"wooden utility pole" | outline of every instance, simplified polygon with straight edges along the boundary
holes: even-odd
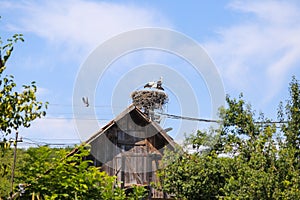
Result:
[[[15,168],[16,162],[17,148],[17,144],[18,142],[22,142],[22,140],[18,140],[18,132],[17,130],[15,140],[13,141],[14,147],[14,158],[12,167],[11,182],[11,190],[10,195],[12,199],[13,192],[14,178]]]

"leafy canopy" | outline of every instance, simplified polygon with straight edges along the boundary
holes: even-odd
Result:
[[[180,148],[174,152],[168,152],[163,160],[163,167],[159,174],[162,181],[161,188],[166,192],[182,199],[300,199],[300,112],[300,88],[298,82],[294,76],[289,87],[290,96],[284,107],[282,102],[278,108],[279,120],[280,123],[273,123],[261,114],[257,117],[249,104],[246,103],[242,95],[237,99],[227,96],[226,100],[227,104],[227,108],[220,108],[220,114],[221,122],[219,128],[206,131],[199,131],[194,135],[187,138],[187,144],[197,150],[196,153],[190,153]]]
[[[8,156],[12,156],[12,152],[10,149],[11,141],[7,141],[6,137],[13,132],[16,132],[22,127],[28,128],[32,122],[36,119],[46,115],[45,109],[47,109],[47,103],[43,103],[36,98],[37,87],[34,81],[27,85],[23,85],[21,88],[17,86],[13,75],[9,75],[5,73],[6,71],[8,62],[12,55],[14,49],[14,45],[18,42],[24,42],[23,35],[21,34],[16,34],[9,38],[3,41],[0,35],[0,135],[0,159],[3,160],[0,164],[0,170],[1,190],[0,194],[8,193],[8,188],[10,177],[11,166],[12,160],[8,159],[7,160]]]
[[[105,172],[101,171],[98,167],[93,166],[92,160],[86,160],[86,157],[91,153],[87,145],[80,145],[70,153],[70,149],[56,149],[45,146],[37,148],[29,148],[23,155],[22,161],[18,166],[19,175],[17,178],[17,182],[25,184],[25,193],[21,194],[21,199],[43,199],[47,200],[62,199],[69,200],[67,199],[96,200],[100,199],[107,200],[129,200],[145,198],[146,192],[143,187],[134,187],[131,194],[126,196],[125,191],[119,187],[120,184],[116,182],[116,177],[110,176]]]

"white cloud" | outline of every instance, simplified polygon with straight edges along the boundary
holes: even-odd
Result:
[[[279,25],[294,25],[294,21],[299,21],[299,10],[295,4],[291,3],[291,1],[263,1],[265,2],[257,1],[251,1],[247,0],[249,1],[233,1],[229,6],[234,9],[247,13],[252,13],[256,15],[256,16],[261,19],[265,21],[263,22],[271,23],[274,25],[278,24]]]
[[[149,8],[142,8],[132,5],[93,1],[75,0],[66,0],[62,1],[47,1],[39,2],[35,1],[16,3],[17,2],[11,3],[6,2],[0,3],[0,7],[4,7],[15,12],[19,12],[23,15],[17,19],[16,23],[11,25],[10,27],[18,30],[32,33],[44,38],[58,46],[58,49],[61,48],[61,44],[66,44],[67,50],[72,50],[72,53],[85,53],[89,52],[103,41],[113,36],[122,32],[141,27],[158,26],[169,26],[169,24],[162,15]],[[60,51],[65,54],[65,48]]]
[[[24,33],[25,39],[29,37],[30,47],[21,57],[23,64],[27,65],[28,73],[32,70],[36,70],[55,68],[53,73],[48,72],[44,78],[44,82],[51,82],[46,84],[48,89],[38,88],[38,95],[45,98],[48,96],[47,100],[51,102],[57,102],[61,104],[66,97],[72,89],[67,87],[64,81],[70,80],[69,76],[76,70],[79,65],[90,52],[101,43],[115,35],[134,29],[145,27],[171,27],[170,23],[165,19],[163,15],[148,7],[141,7],[126,3],[116,3],[87,0],[40,1],[32,1],[0,1],[0,12],[6,14],[10,18],[6,27],[6,31],[19,32]],[[75,128],[75,122],[67,119],[44,119],[36,120],[29,129],[22,130],[22,135],[32,138],[46,138],[61,139],[79,137]],[[97,130],[89,128],[88,120],[84,125],[85,134],[88,136]],[[61,90],[66,90],[63,97],[58,95]],[[61,82],[58,89],[54,82]],[[66,79],[61,79],[63,73]],[[58,96],[63,100],[57,100]],[[69,66],[69,70],[65,69]]]
[[[205,45],[209,52],[220,69],[228,88],[233,88],[241,92],[249,90],[255,91],[256,96],[265,95],[260,99],[261,103],[266,103],[278,94],[291,71],[296,68],[297,64],[300,64],[300,51],[299,47],[300,43],[300,6],[296,2],[268,1],[233,1],[228,7],[237,12],[241,12],[241,18],[233,25],[220,29],[218,33],[219,41],[208,41]]]

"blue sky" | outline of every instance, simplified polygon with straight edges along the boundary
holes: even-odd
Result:
[[[38,97],[42,100],[50,103],[46,119],[37,120],[30,128],[21,132],[24,138],[52,143],[58,142],[63,143],[78,141],[80,135],[77,131],[73,113],[75,107],[80,107],[79,116],[86,120],[86,132],[91,134],[98,129],[89,127],[87,118],[94,117],[89,115],[95,111],[99,127],[111,119],[130,102],[130,94],[125,93],[116,97],[119,88],[118,84],[129,85],[138,89],[142,87],[141,83],[155,80],[159,78],[157,73],[138,70],[143,65],[154,63],[167,66],[181,76],[191,90],[197,102],[198,112],[193,109],[185,112],[181,109],[188,103],[189,94],[187,89],[181,94],[172,83],[177,81],[169,77],[164,77],[166,87],[170,97],[167,113],[204,118],[211,118],[215,115],[211,110],[211,95],[205,78],[195,74],[183,60],[175,56],[161,51],[145,50],[121,57],[114,62],[99,80],[92,104],[93,110],[85,110],[84,106],[79,103],[73,103],[73,93],[77,75],[88,58],[97,47],[114,36],[131,30],[148,27],[157,27],[177,31],[199,43],[205,50],[213,62],[221,77],[225,93],[237,97],[243,91],[246,100],[250,102],[255,110],[264,112],[266,116],[275,119],[279,101],[283,101],[288,97],[287,88],[292,76],[300,77],[299,63],[300,59],[300,2],[296,1],[189,1],[184,3],[177,1],[95,1],[72,0],[56,1],[4,1],[0,1],[0,14],[3,18],[0,22],[0,32],[3,39],[17,33],[24,33],[25,43],[17,44],[13,55],[8,65],[7,73],[14,74],[17,82],[21,85],[35,80],[38,85]],[[205,128],[203,124],[184,125],[178,120],[165,120],[164,127],[173,126],[175,130],[170,133],[175,138],[183,132],[191,132],[198,128]],[[135,82],[126,76],[131,73],[139,73],[145,79]],[[177,133],[181,126],[185,127],[181,133]],[[149,80],[144,77],[144,73],[149,73]],[[134,82],[139,85],[133,86]]]

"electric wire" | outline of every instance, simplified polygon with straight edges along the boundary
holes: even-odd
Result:
[[[23,144],[28,144],[40,146],[48,145],[49,146],[73,146],[77,144],[81,144],[79,139],[63,139],[31,138],[23,137],[23,139],[28,141],[23,141]],[[209,119],[193,117],[178,115],[166,113],[156,112],[154,113],[165,117],[170,119],[174,119],[185,120],[202,122],[207,123],[222,123],[222,120],[213,119]],[[57,117],[54,116],[50,117],[44,117],[40,119],[45,120],[90,120],[107,121],[112,119],[104,118],[87,118],[83,117],[77,118],[79,117],[62,117],[64,116]],[[269,121],[258,121],[253,123],[258,124],[265,125],[276,124],[285,124],[289,122],[287,121],[271,121],[267,120]],[[73,106],[75,105],[59,104],[49,104],[52,105],[61,106],[65,107],[69,106]],[[94,106],[97,107],[107,107],[111,108],[111,106],[101,105],[103,106]],[[74,114],[72,113],[59,113],[62,114]],[[61,141],[75,141],[73,142],[63,142]],[[278,126],[276,126],[276,128],[281,128]],[[58,142],[53,142],[51,141],[60,141]]]
[[[39,146],[73,146],[81,143],[79,139],[48,139],[50,138],[46,139],[46,138],[44,139],[40,138],[40,140],[37,140],[37,138],[34,139],[34,138],[23,137],[22,139],[27,141],[23,141],[23,143],[32,144]],[[62,141],[67,140],[71,140],[75,141],[71,143],[71,142],[66,143],[62,142],[57,143],[51,142],[45,142],[45,140],[51,141],[56,140]],[[42,140],[44,141],[41,141]]]
[[[155,113],[164,116],[167,118],[174,119],[178,119],[185,120],[202,122],[211,123],[222,123],[222,120],[210,119],[200,118],[184,116],[177,115],[164,113]],[[44,117],[39,119],[44,120],[88,120],[107,121],[112,119],[106,118],[96,118],[72,117]],[[253,123],[258,124],[285,124],[289,122],[287,121],[256,121]]]
[[[110,120],[112,119],[104,118],[86,118],[70,117],[42,117],[44,118],[40,118],[40,120],[91,120],[106,121]]]
[[[48,106],[64,107],[85,107],[84,105],[80,105],[74,104],[75,105],[66,104],[52,103],[48,103]],[[118,108],[123,108],[123,106],[119,106],[105,105],[89,105],[89,107],[96,108],[113,108],[111,107]]]
[[[157,112],[157,114],[164,116],[168,118],[175,119],[180,119],[184,120],[197,121],[211,123],[220,123],[224,122],[222,120],[210,119],[199,118],[184,116],[177,115],[165,113]],[[285,124],[289,122],[287,121],[256,121],[253,123],[258,124]]]
[[[155,112],[155,114],[158,114],[166,117],[172,119],[179,119],[192,121],[196,121],[210,123],[222,123],[222,120],[212,119],[207,119],[194,117],[184,116],[166,113],[159,112]],[[89,118],[61,117],[45,117],[40,119],[67,119],[72,120],[70,119],[87,120],[98,120],[103,121],[110,120],[112,119],[102,118]],[[255,124],[284,124],[288,123],[288,121],[256,121]],[[49,105],[65,107],[83,107],[83,105],[73,105],[63,104],[54,103],[50,104],[47,105]],[[121,106],[101,105],[96,105],[91,107],[98,108],[109,108],[116,107],[121,108]],[[63,114],[74,114],[72,113],[60,113]],[[81,114],[78,115],[86,115],[81,113]],[[104,114],[107,115],[111,115],[109,114]]]
[[[186,120],[203,122],[212,123],[219,123],[223,122],[221,120],[211,119],[198,118],[194,117],[182,116],[173,114],[157,112],[154,114],[158,114],[166,117],[172,119],[179,119]],[[43,119],[74,119],[93,120],[109,120],[111,119],[91,118],[82,118],[64,117],[46,117]],[[260,124],[283,124],[288,122],[286,121],[258,121],[253,123]],[[73,105],[63,104],[54,103],[48,105],[67,107],[71,107],[75,106],[76,107],[78,106],[83,107],[83,105]],[[112,106],[110,105],[96,105],[91,107],[98,108],[112,108]],[[71,113],[60,113],[63,114],[73,114]],[[113,106],[116,107],[122,107],[120,106]],[[79,114],[82,115],[86,115],[84,114]],[[104,114],[107,115],[111,115],[109,114]]]

